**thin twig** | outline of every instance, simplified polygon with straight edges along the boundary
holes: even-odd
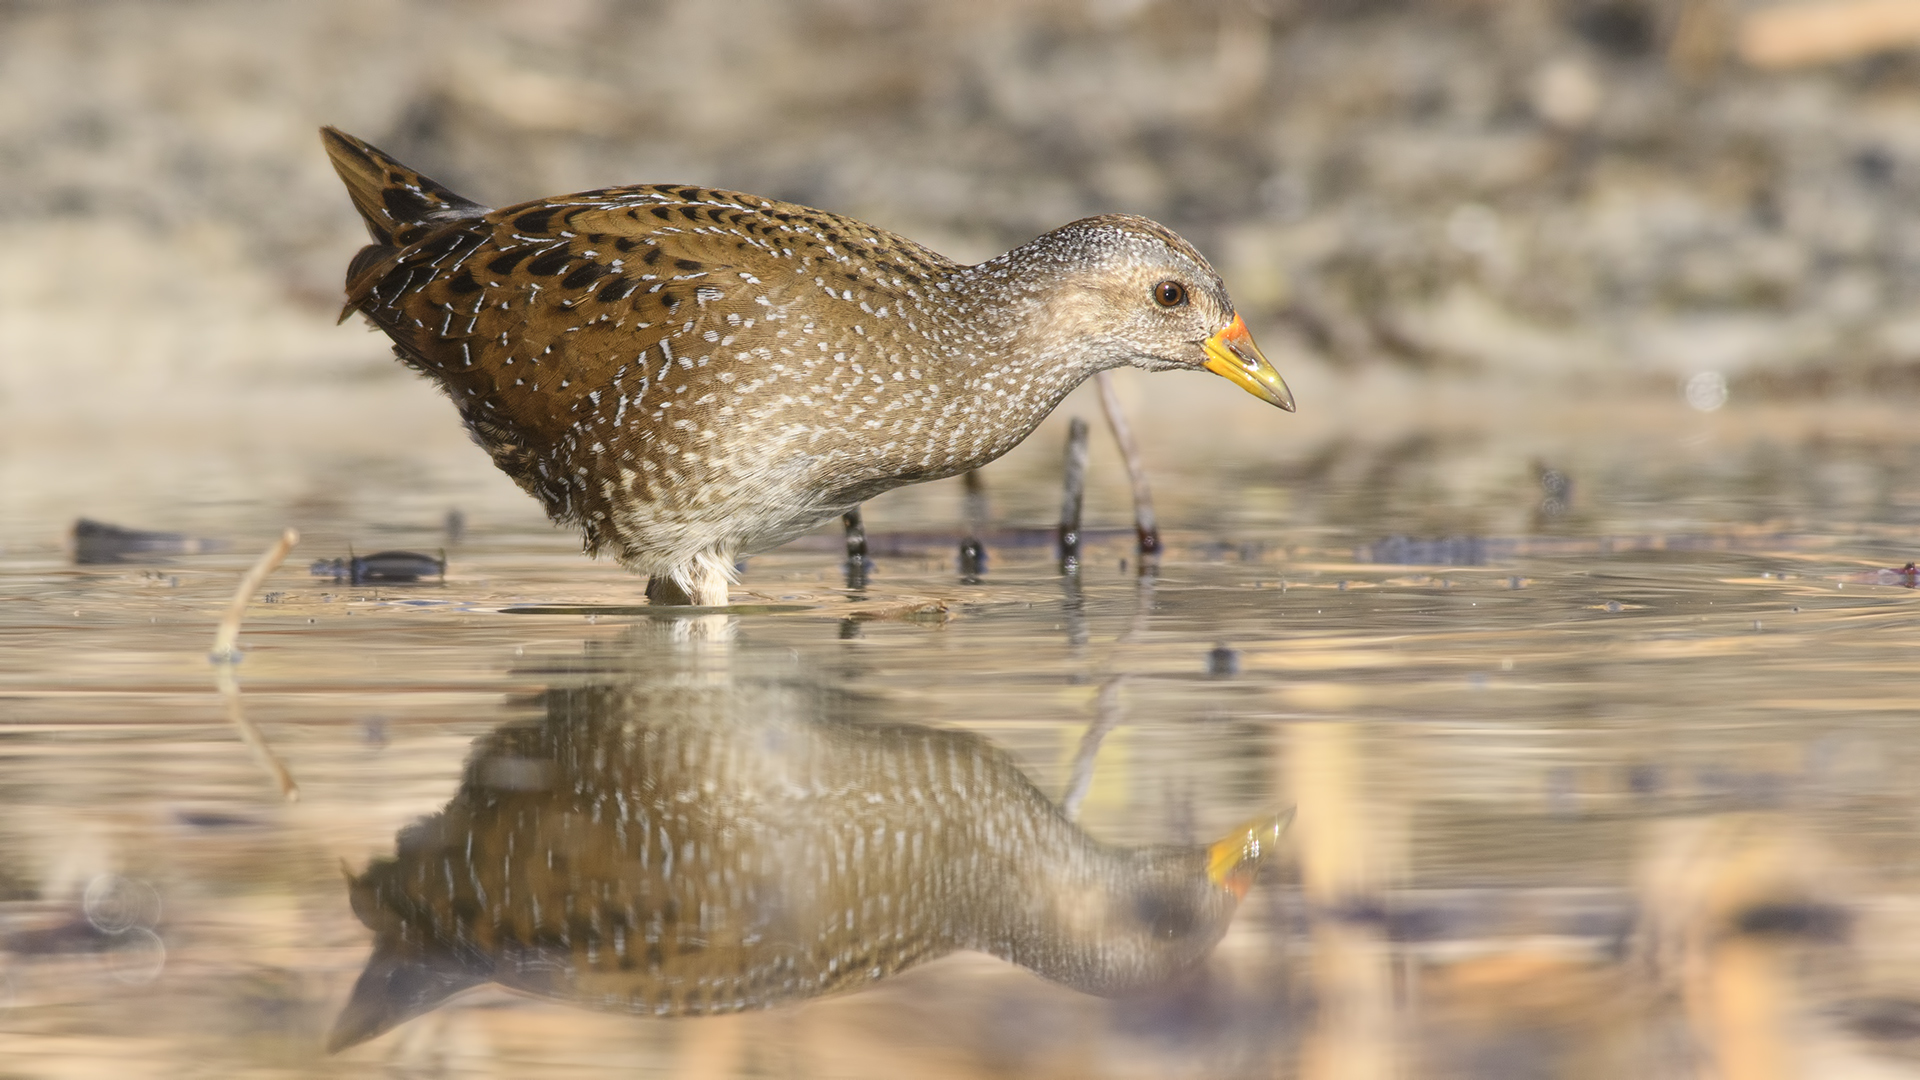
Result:
[[[297,801],[299,796],[297,784],[260,732],[244,714],[232,664],[222,662],[215,665],[216,683],[223,698],[228,718],[259,762],[274,779],[283,798],[289,802]]]
[[[233,663],[238,661],[237,636],[249,600],[272,571],[280,565],[298,541],[298,532],[288,527],[254,565],[242,580],[217,631],[210,657],[215,663]]]
[[[233,669],[238,660],[237,635],[249,600],[272,571],[280,565],[298,541],[298,533],[289,527],[244,576],[218,629],[210,659],[215,664],[216,683],[224,702],[228,718],[262,765],[274,779],[283,798],[289,802],[298,800],[297,784],[259,731],[245,716]]]
[[[1136,529],[1143,572],[1148,563],[1158,558],[1161,547],[1150,489],[1138,448],[1113,385],[1110,371],[1097,372],[1095,379],[1104,413],[1122,456],[1130,480],[1135,511]]]

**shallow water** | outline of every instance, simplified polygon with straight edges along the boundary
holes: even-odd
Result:
[[[48,529],[0,558],[0,1072],[22,1075],[388,1075],[1483,1076],[1903,1075],[1920,1045],[1920,746],[1910,672],[1919,598],[1904,575],[1920,510],[1915,448],[1902,442],[1742,440],[1649,461],[1630,440],[1586,451],[1567,499],[1482,443],[1435,435],[1367,446],[1330,439],[1282,463],[1158,472],[1170,550],[1154,576],[1140,577],[1124,530],[1097,534],[1079,579],[1062,579],[1035,533],[997,532],[984,581],[960,582],[944,521],[869,515],[876,570],[867,589],[845,589],[830,531],[749,563],[727,613],[635,612],[639,584],[520,511],[474,514],[456,540],[439,515],[476,497],[388,467],[366,469],[324,513],[239,492],[134,526],[188,527],[232,541],[224,551],[79,566]],[[1049,799],[1073,801],[1086,834],[1107,845],[1201,844],[1291,805],[1298,816],[1202,968],[1145,994],[1110,1000],[1064,988],[984,953],[962,950],[849,992],[728,1018],[657,1020],[596,1012],[483,986],[334,1058],[321,1047],[371,949],[342,876],[394,855],[396,832],[454,799],[474,743],[538,714],[537,695],[552,688],[613,686],[659,702],[692,684],[721,694],[673,724],[755,723],[742,686],[857,701],[858,721],[978,733]],[[300,520],[307,537],[246,611],[234,697],[223,699],[207,647],[240,575],[284,520]],[[354,548],[447,551],[445,583],[347,585],[306,571]],[[228,718],[236,701],[299,786],[285,803]],[[1507,475],[1494,497],[1460,495],[1461,475]],[[1044,467],[995,479],[997,493],[1045,484]]]

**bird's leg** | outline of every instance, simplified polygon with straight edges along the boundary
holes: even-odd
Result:
[[[1064,491],[1058,535],[1060,570],[1067,574],[1077,574],[1080,566],[1080,543],[1081,515],[1088,455],[1088,427],[1084,420],[1075,417],[1071,420],[1065,456]]]
[[[867,576],[870,566],[862,516],[859,506],[855,507],[843,515],[845,531],[846,557],[845,569],[848,589],[864,589],[867,583]]]
[[[733,561],[723,553],[709,551],[701,553],[663,573],[654,573],[649,578],[647,593],[650,604],[658,605],[725,606],[728,602],[728,587],[732,578]]]
[[[1096,374],[1095,379],[1104,413],[1115,438],[1129,476],[1135,510],[1141,574],[1150,573],[1152,566],[1158,562],[1161,546],[1150,490],[1138,450],[1112,382],[1110,372],[1102,370]]]
[[[987,559],[981,535],[985,530],[987,507],[984,485],[977,470],[970,470],[963,475],[965,518],[965,533],[960,546],[960,571],[963,582],[970,584],[978,583],[985,571]]]
[[[663,574],[654,574],[649,577],[646,592],[649,604],[657,606],[690,606],[695,602],[670,576]]]

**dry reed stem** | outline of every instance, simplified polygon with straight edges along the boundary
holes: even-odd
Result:
[[[218,629],[210,658],[215,665],[216,683],[224,702],[228,718],[257,759],[273,778],[284,800],[291,802],[298,799],[298,786],[259,731],[244,715],[232,666],[238,661],[237,636],[249,600],[271,572],[281,564],[298,541],[298,533],[289,527],[244,576]]]
[[[280,565],[298,541],[298,532],[288,527],[254,565],[242,580],[217,631],[210,657],[216,664],[237,662],[237,635],[249,600],[272,571]]]
[[[1110,372],[1102,370],[1096,374],[1095,379],[1105,416],[1113,433],[1128,474],[1134,503],[1137,536],[1143,571],[1147,561],[1157,559],[1161,547],[1150,489],[1138,448],[1113,385]]]
[[[1743,60],[1756,67],[1777,69],[1850,59],[1872,53],[1920,43],[1920,5],[1907,0],[1835,0],[1823,3],[1800,3],[1764,8],[1746,16],[1739,27],[1738,50]]]

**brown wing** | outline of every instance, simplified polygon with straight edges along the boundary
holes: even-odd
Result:
[[[600,190],[515,206],[439,226],[402,249],[378,245],[364,252],[348,282],[348,309],[366,313],[394,339],[404,360],[440,380],[500,467],[543,501],[554,518],[587,524],[590,544],[597,546],[593,512],[576,461],[603,453],[616,440],[653,438],[656,430],[628,411],[672,364],[691,370],[695,358],[781,308],[794,289],[872,287],[875,273],[921,278],[954,264],[924,248],[856,221],[750,195],[677,185],[648,185]],[[702,398],[697,393],[680,400],[683,413]],[[708,373],[675,373],[681,385]]]

